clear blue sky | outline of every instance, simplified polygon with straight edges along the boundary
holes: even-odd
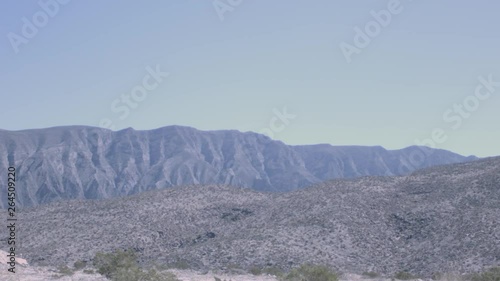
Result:
[[[274,138],[289,144],[381,145],[392,150],[416,144],[415,140],[430,138],[436,128],[442,129],[437,147],[468,155],[489,156],[500,155],[500,87],[497,82],[492,93],[484,86],[480,89],[482,100],[474,96],[479,76],[500,82],[500,1],[401,0],[396,8],[394,1],[276,0],[219,0],[217,13],[213,0],[99,1],[41,1],[0,1],[0,78],[1,92],[0,129],[15,130],[68,125],[113,126],[117,128],[150,129],[170,125],[185,125],[205,130],[226,129],[272,133]],[[349,64],[341,49],[342,42],[355,47],[355,26],[364,29],[374,18],[370,11],[388,10],[392,20],[383,23],[367,44],[351,55]],[[148,68],[157,68],[170,74],[156,81],[148,76]],[[284,109],[296,116],[283,125],[274,112]],[[453,105],[469,102],[460,114]],[[130,98],[133,91],[138,100],[120,100],[123,94]],[[144,81],[149,89],[143,95]]]

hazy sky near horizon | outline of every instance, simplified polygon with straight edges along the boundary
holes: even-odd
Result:
[[[15,130],[70,125],[104,126],[117,130],[125,128],[151,129],[169,125],[183,125],[205,130],[233,129],[266,133],[289,144],[378,145],[393,149],[430,142],[418,142],[434,137],[436,147],[467,155],[488,156],[500,155],[500,32],[499,1],[366,0],[362,1],[306,0],[232,0],[70,1],[43,0],[39,1],[0,1],[0,75],[1,94],[0,129]]]

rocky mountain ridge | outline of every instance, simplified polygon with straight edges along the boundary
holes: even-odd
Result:
[[[291,191],[334,178],[351,178],[363,176],[401,175],[419,168],[475,160],[475,157],[466,157],[447,151],[413,147],[393,151],[378,147],[317,145],[291,146],[256,133],[232,131],[201,131],[188,127],[172,126],[146,131],[127,129],[116,132],[100,128],[77,126],[17,131],[0,130],[0,168],[5,171],[11,164],[17,169],[18,206],[26,207],[69,199],[102,199],[134,194],[149,190],[182,185],[201,184],[222,184],[249,188],[262,191]],[[2,208],[6,206],[6,187],[0,190]]]

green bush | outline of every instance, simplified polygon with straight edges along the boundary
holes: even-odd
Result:
[[[65,265],[63,266],[59,266],[58,269],[58,273],[63,275],[64,276],[70,276],[74,274],[74,271],[70,268]]]
[[[338,277],[336,273],[333,272],[328,268],[324,266],[307,265],[303,265],[298,268],[294,269],[281,280],[292,281],[338,281]]]
[[[86,267],[87,263],[86,261],[78,260],[80,261],[76,261],[73,266],[75,270],[80,270]]]
[[[402,271],[397,273],[394,276],[395,279],[402,280],[406,280],[417,279],[418,277],[411,274],[407,272]]]
[[[118,250],[112,253],[97,253],[93,261],[93,264],[96,268],[98,273],[114,281],[179,281],[172,273],[163,274],[159,273],[154,269],[152,268],[146,271],[139,267],[135,253],[128,251]]]
[[[98,273],[104,276],[109,279],[111,279],[115,273],[122,269],[128,269],[136,266],[136,257],[134,253],[130,251],[118,250],[112,253],[102,253],[100,252],[95,255],[93,262],[94,267],[96,268]]]

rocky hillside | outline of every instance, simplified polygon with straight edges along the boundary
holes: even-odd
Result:
[[[211,269],[265,267],[289,268],[305,262],[328,265],[343,272],[360,273],[366,271],[373,271],[389,275],[400,270],[428,276],[435,272],[464,272],[481,270],[486,267],[500,265],[500,158],[490,158],[467,163],[436,167],[418,171],[407,176],[393,177],[363,177],[358,179],[329,181],[312,187],[287,193],[272,193],[215,185],[181,187],[145,192],[132,196],[99,201],[91,200],[67,201],[26,209],[19,214],[20,253],[31,263],[53,265],[91,259],[96,251],[110,251],[116,248],[134,248],[144,261],[165,264],[182,264],[197,269]],[[0,219],[5,220],[5,212],[1,212]]]
[[[146,131],[124,130],[116,132],[99,128],[74,126],[22,131],[10,131],[0,130],[0,169],[6,171],[9,164],[17,168],[18,206],[32,206],[67,199],[101,199],[133,194],[148,190],[181,185],[200,184],[220,184],[251,188],[262,191],[291,191],[334,178],[349,178],[371,175],[398,175],[424,167],[468,161],[476,158],[467,158],[444,150],[431,150],[426,157],[417,158],[424,152],[420,147],[414,147],[390,152],[380,147],[336,147],[328,145],[290,146],[255,133],[243,133],[236,131],[199,131],[192,128],[175,126]],[[1,207],[5,209],[7,196],[3,180],[0,185]],[[410,159],[424,159],[420,162],[412,163]]]

